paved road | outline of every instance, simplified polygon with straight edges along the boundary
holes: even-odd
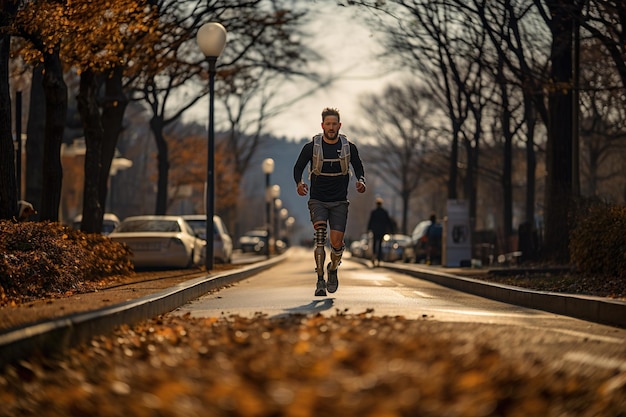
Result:
[[[409,319],[419,319],[464,324],[462,337],[467,339],[468,343],[485,342],[514,359],[546,358],[557,368],[565,366],[579,372],[618,370],[626,373],[626,330],[494,301],[460,292],[383,268],[372,269],[346,258],[340,269],[340,285],[338,291],[325,297],[314,297],[315,276],[311,251],[295,248],[287,261],[227,288],[204,296],[185,305],[171,313],[177,315],[190,314],[195,317],[250,316],[260,313],[273,317],[289,314],[309,314],[320,313],[327,316],[338,314],[358,314],[372,309],[375,316],[403,316]]]

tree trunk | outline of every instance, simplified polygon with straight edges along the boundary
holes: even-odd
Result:
[[[460,129],[455,126],[453,129],[453,136],[451,145],[450,160],[449,170],[448,187],[448,199],[456,199],[458,194],[457,189],[458,162],[458,151],[459,135]]]
[[[547,154],[546,213],[545,255],[548,259],[563,263],[569,262],[569,233],[568,212],[573,196],[573,186],[572,169],[573,165],[572,126],[572,42],[573,18],[570,7],[565,0],[554,0],[547,3],[552,15],[551,28],[553,38],[551,49],[551,74],[552,88],[549,94],[549,116]]]
[[[524,257],[525,260],[534,260],[538,257],[539,243],[536,227],[535,214],[535,198],[536,176],[536,155],[534,147],[534,136],[536,121],[535,112],[531,100],[524,98],[525,114],[525,122],[527,127],[526,154],[526,199],[525,222],[529,225],[530,241],[532,246],[528,248],[527,253]]]
[[[102,229],[103,217],[103,210],[99,198],[99,190],[100,178],[103,174],[101,162],[103,135],[103,130],[96,98],[99,84],[93,71],[87,70],[81,73],[80,82],[80,89],[77,99],[78,107],[83,123],[86,148],[84,172],[83,215],[81,225],[81,231],[88,233],[100,233]]]
[[[169,164],[169,156],[167,143],[163,134],[163,124],[161,119],[155,116],[151,120],[150,125],[154,135],[158,151],[157,155],[158,165],[157,196],[156,203],[155,214],[160,215],[166,214],[167,207]]]
[[[45,122],[46,106],[45,93],[43,89],[43,65],[37,65],[33,70],[32,76],[28,117],[27,128],[26,155],[26,188],[25,199],[33,204],[39,212],[41,205],[43,183],[43,176],[45,132]],[[39,218],[39,214],[30,218]]]
[[[410,202],[411,194],[410,190],[406,190],[402,192],[402,222],[401,229],[398,233],[408,234],[408,215]]]
[[[504,137],[503,156],[503,168],[501,182],[503,193],[503,226],[505,238],[506,251],[512,251],[516,249],[511,246],[511,239],[513,235],[513,188],[512,184],[513,160],[513,133],[511,129],[511,117],[510,104],[507,83],[504,74],[504,63],[499,59],[497,78],[501,94],[502,108],[500,117],[501,123],[502,133]]]
[[[17,215],[17,184],[15,166],[15,156],[13,140],[11,128],[11,101],[9,83],[10,36],[3,33],[0,36],[0,179],[0,219],[9,219]],[[5,28],[9,20],[10,15],[6,9],[10,6],[4,6],[2,11],[0,11],[0,25]]]
[[[43,184],[40,215],[41,219],[57,222],[59,218],[59,209],[63,174],[60,154],[68,107],[67,86],[63,78],[63,70],[57,46],[52,53],[44,53],[44,71],[43,84],[46,97],[46,116],[43,175]]]
[[[125,111],[128,104],[128,99],[124,93],[123,88],[122,77],[123,69],[118,67],[114,69],[105,82],[105,97],[102,112],[102,124],[104,132],[104,139],[102,149],[102,158],[101,162],[103,175],[100,177],[99,190],[99,201],[102,208],[106,208],[106,202],[108,193],[109,181],[108,183],[110,169],[114,158],[119,136],[122,130],[122,125]]]

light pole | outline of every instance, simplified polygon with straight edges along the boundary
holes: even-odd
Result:
[[[285,249],[286,247],[286,240],[283,240],[283,236],[285,233],[286,226],[285,224],[289,214],[287,208],[284,207],[280,209],[279,216],[280,221],[279,222],[278,232],[277,236],[282,240],[285,245]]]
[[[274,228],[272,233],[274,234],[273,238],[274,244],[274,249],[276,253],[276,244],[275,227],[276,217],[275,212],[276,214],[276,207],[279,203],[282,207],[282,201],[279,200],[280,192],[280,186],[278,185],[273,185],[271,188],[271,204],[273,212],[272,211],[273,216],[272,217]]]
[[[278,250],[279,248],[278,244],[279,236],[279,213],[282,207],[282,200],[278,198],[274,198],[274,203],[274,253],[278,254]]]
[[[200,27],[197,34],[197,43],[200,49],[207,59],[209,66],[209,111],[207,165],[206,219],[206,240],[205,267],[207,272],[213,268],[213,231],[214,227],[213,223],[215,191],[214,171],[214,82],[216,71],[216,61],[224,49],[227,33],[225,28],[219,23],[211,22]]]
[[[292,237],[293,227],[295,223],[295,218],[292,216],[290,216],[286,219],[285,224],[287,237],[287,241],[288,245],[291,245]]]
[[[270,256],[270,250],[269,246],[270,242],[271,212],[271,206],[270,183],[270,175],[274,169],[274,160],[271,158],[266,158],[262,164],[262,169],[265,176],[265,191],[266,213],[266,231],[267,235],[266,250],[266,254],[269,259]]]

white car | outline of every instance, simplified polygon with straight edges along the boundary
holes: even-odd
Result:
[[[111,213],[104,213],[103,217],[102,234],[107,235],[111,233],[120,223],[119,218],[115,214]],[[72,227],[78,230],[80,230],[82,219],[82,214],[80,214],[75,217],[73,222]]]
[[[197,236],[190,225],[180,216],[156,215],[146,215],[142,216],[132,216],[125,219],[119,225],[109,236],[112,240],[126,244],[132,252],[132,260],[136,268],[170,267],[175,268],[189,268],[203,263],[203,252],[206,242]]]
[[[213,241],[213,254],[216,262],[229,263],[232,261],[233,245],[232,239],[224,223],[220,217],[214,214],[213,221],[214,228]],[[206,215],[200,214],[193,215],[181,215],[190,225],[198,237],[205,239],[206,233]],[[203,259],[205,255],[203,252]]]

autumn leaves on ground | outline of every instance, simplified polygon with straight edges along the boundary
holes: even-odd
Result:
[[[30,222],[18,223],[11,221],[0,221],[0,288],[0,306],[14,304],[44,298],[55,298],[93,290],[117,278],[130,275],[133,269],[129,250],[124,246],[98,234],[85,234],[66,226],[51,222]]]
[[[559,373],[537,360],[512,361],[485,345],[490,328],[479,331],[471,325],[423,320],[406,320],[399,317],[377,317],[369,311],[353,315],[338,314],[334,317],[294,315],[271,319],[265,316],[194,319],[189,317],[166,316],[143,322],[133,327],[123,326],[113,334],[94,338],[90,345],[74,349],[62,359],[36,359],[16,365],[0,376],[1,416],[41,415],[54,416],[252,416],[259,417],[370,416],[374,417],[427,416],[597,416],[622,415],[626,411],[620,374],[603,378],[587,378]]]
[[[0,416],[46,415],[51,416],[83,415],[98,416],[279,416],[302,417],[351,415],[374,416],[501,416],[556,415],[589,416],[626,414],[623,374],[597,376],[593,379],[556,372],[538,358],[515,362],[485,344],[496,327],[474,328],[469,324],[375,316],[374,310],[350,315],[337,312],[334,317],[294,315],[272,319],[260,314],[253,318],[231,317],[198,319],[165,315],[131,326],[121,326],[113,334],[100,336],[58,358],[36,356],[7,367],[0,374]],[[133,274],[127,249],[102,236],[89,236],[56,224],[0,222],[0,288],[3,305],[50,297],[63,297],[105,286]]]

